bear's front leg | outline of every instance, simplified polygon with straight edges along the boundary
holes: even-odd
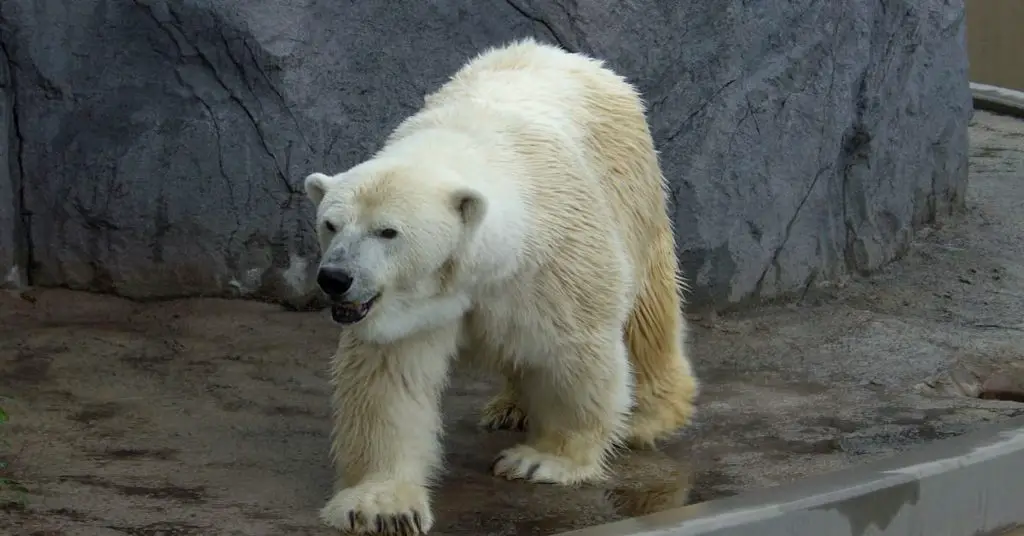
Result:
[[[562,353],[532,364],[524,370],[519,395],[529,419],[528,440],[523,444],[504,450],[494,462],[492,470],[495,475],[513,479],[570,485],[599,480],[606,476],[606,464],[609,453],[621,440],[627,429],[626,420],[631,405],[632,379],[626,349],[621,337],[612,332],[591,337],[580,336],[577,343],[563,342]]]
[[[427,533],[433,524],[428,487],[440,462],[440,396],[447,379],[449,361],[454,352],[454,338],[434,334],[409,341],[379,346],[357,343],[341,344],[333,363],[332,380],[334,391],[333,403],[335,415],[331,454],[338,472],[337,492],[319,514],[327,525],[348,533],[410,535]]]

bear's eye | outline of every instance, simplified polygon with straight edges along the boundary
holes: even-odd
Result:
[[[378,231],[377,235],[385,239],[392,239],[397,237],[398,231],[392,228],[385,228]]]
[[[331,222],[327,220],[324,224],[325,229],[329,232],[332,233],[336,233],[337,229],[335,225]]]

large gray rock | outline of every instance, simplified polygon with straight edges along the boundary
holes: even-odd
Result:
[[[19,166],[0,182],[0,219],[5,235],[16,204],[10,184],[24,183],[34,283],[108,291],[139,298],[238,294],[290,300],[307,292],[317,253],[310,223],[312,210],[301,191],[301,179],[312,170],[339,171],[368,156],[400,120],[420,107],[422,97],[481,49],[528,34],[601,57],[638,84],[649,101],[651,123],[670,183],[681,258],[695,285],[694,301],[726,304],[796,292],[851,272],[869,271],[899,256],[917,226],[944,216],[963,204],[966,181],[966,130],[969,112],[962,0],[885,0],[878,2],[652,0],[628,2],[472,1],[391,2],[175,0],[3,0],[0,4],[0,34],[14,83],[17,136],[0,137],[9,152],[20,141]],[[0,237],[6,267],[10,238]],[[9,120],[0,132],[14,132]]]

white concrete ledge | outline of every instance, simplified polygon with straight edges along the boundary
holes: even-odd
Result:
[[[1024,524],[1024,417],[953,439],[943,440],[882,461],[805,479],[794,483],[599,526],[563,533],[559,536],[941,536],[995,536]]]
[[[1024,118],[1024,92],[1006,88],[971,82],[970,87],[975,108]]]

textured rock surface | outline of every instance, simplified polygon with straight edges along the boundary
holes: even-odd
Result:
[[[0,126],[8,152],[21,139],[15,176],[0,182],[4,235],[15,198],[8,184],[23,180],[35,283],[110,291],[133,297],[236,293],[288,298],[303,293],[317,254],[299,181],[311,170],[340,170],[366,157],[402,118],[417,109],[423,96],[480,49],[528,34],[608,59],[612,66],[639,84],[650,104],[651,122],[671,184],[682,259],[696,285],[694,300],[726,303],[793,292],[852,271],[871,270],[900,254],[914,227],[962,205],[966,183],[966,127],[970,106],[963,41],[963,5],[958,0],[887,0],[883,2],[703,2],[695,0],[570,3],[518,0],[483,4],[463,1],[401,2],[166,0],[105,1],[5,0],[0,5],[0,34],[13,83],[17,120]],[[7,264],[10,239],[0,238]]]

